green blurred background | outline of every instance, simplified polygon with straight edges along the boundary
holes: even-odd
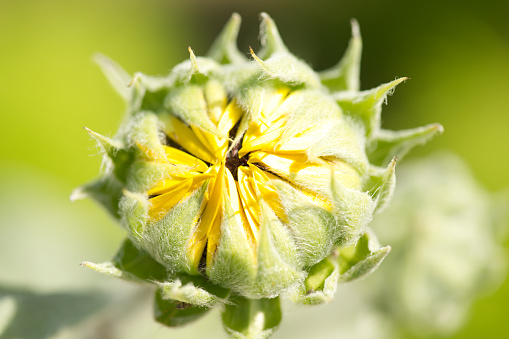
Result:
[[[120,63],[129,73],[165,74],[177,63],[188,57],[187,46],[191,46],[197,55],[203,55],[232,12],[239,12],[244,19],[238,46],[247,53],[249,46],[258,49],[258,13],[266,11],[274,18],[288,47],[318,71],[334,65],[345,50],[350,34],[350,18],[356,18],[360,23],[364,44],[361,78],[361,88],[367,89],[400,76],[413,78],[399,87],[383,111],[383,126],[392,129],[409,128],[440,121],[446,129],[444,134],[413,153],[413,158],[443,148],[455,151],[467,160],[479,181],[490,190],[496,191],[509,186],[509,103],[507,99],[509,90],[509,1],[428,1],[424,2],[396,1],[288,1],[190,0],[181,2],[156,0],[124,1],[2,0],[0,4],[0,146],[0,285],[22,287],[45,293],[80,290],[105,283],[105,279],[77,265],[83,260],[102,262],[114,253],[123,235],[107,214],[89,200],[70,204],[68,197],[73,188],[93,179],[98,173],[100,162],[98,151],[82,127],[86,126],[102,134],[113,135],[122,117],[124,106],[92,61],[94,52],[104,53]],[[507,280],[498,292],[475,302],[469,322],[454,338],[509,338],[509,284]],[[168,333],[168,337],[185,334],[181,331]]]

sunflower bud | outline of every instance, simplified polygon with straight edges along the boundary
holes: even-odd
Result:
[[[189,47],[190,59],[178,65],[165,77],[150,77],[143,74],[127,75],[118,65],[103,57],[99,58],[100,64],[109,79],[127,101],[127,118],[115,137],[110,139],[88,130],[104,151],[105,173],[100,180],[76,190],[75,197],[88,195],[99,201],[118,219],[129,237],[114,260],[107,263],[85,265],[114,276],[157,284],[156,319],[172,327],[199,317],[210,307],[221,307],[226,329],[235,337],[267,337],[279,323],[281,314],[278,297],[286,292],[294,301],[310,304],[320,303],[332,299],[338,281],[349,281],[373,271],[389,251],[391,247],[380,247],[367,227],[374,211],[383,207],[390,198],[394,185],[395,156],[402,156],[415,145],[426,141],[443,128],[439,124],[398,132],[380,129],[381,106],[396,86],[407,79],[401,78],[367,91],[359,91],[359,72],[361,40],[357,23],[352,22],[353,36],[345,56],[337,66],[319,74],[289,52],[282,40],[272,19],[266,14],[261,15],[262,49],[247,59],[235,46],[241,18],[234,14],[206,57],[196,57]]]

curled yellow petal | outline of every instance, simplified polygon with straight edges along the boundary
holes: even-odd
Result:
[[[219,212],[222,207],[222,191],[225,174],[225,166],[223,164],[219,166],[215,166],[216,176],[210,181],[208,190],[209,194],[204,211],[203,212],[199,223],[192,235],[188,247],[188,254],[196,267],[198,267],[202,254],[207,243],[208,238],[216,218],[218,217]]]
[[[237,184],[243,208],[252,233],[257,241],[260,221],[259,218],[260,213],[259,200],[250,180],[251,170],[247,167],[239,167],[238,172],[238,180]]]
[[[191,185],[190,190],[192,190],[192,187],[202,182],[203,181],[213,177],[214,175],[207,173],[192,172],[188,172],[181,176],[176,176],[162,180],[149,190],[147,193],[149,196],[158,195],[164,194],[172,191],[179,185],[186,180],[191,179],[192,184]]]
[[[194,181],[191,179],[187,179],[177,185],[171,190],[165,193],[150,199],[149,217],[156,221],[160,219],[176,204],[183,199],[186,194]]]
[[[276,180],[280,178],[270,173],[265,172],[260,169],[254,165],[250,164],[251,172],[252,172],[255,184],[260,193],[260,197],[266,201],[269,206],[275,213],[283,222],[288,222],[288,219],[281,203],[280,198],[276,190],[273,186],[268,183],[269,180]]]
[[[207,162],[213,164],[215,163],[215,158],[203,144],[195,134],[192,129],[188,127],[178,119],[173,117],[170,118],[173,131],[167,135],[177,143],[194,156]]]
[[[231,101],[222,114],[217,125],[219,131],[227,136],[230,131],[240,119],[243,113],[241,108],[237,104],[235,100]]]
[[[257,230],[252,228],[251,225],[247,219],[241,200],[241,196],[237,184],[230,171],[226,170],[227,177],[226,186],[230,203],[232,208],[234,212],[234,217],[241,223],[248,238],[250,244],[252,244],[253,252],[256,248],[256,244]]]
[[[195,171],[202,172],[206,171],[208,167],[204,162],[197,158],[187,153],[174,148],[173,147],[163,146],[168,161],[173,164],[177,164],[186,165],[190,167]]]

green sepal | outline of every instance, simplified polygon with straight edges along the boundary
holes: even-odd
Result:
[[[158,289],[155,294],[154,311],[154,316],[156,321],[168,327],[179,327],[197,320],[206,314],[211,308],[192,305],[178,301],[164,298],[164,292],[160,289]]]
[[[93,199],[103,206],[116,219],[120,219],[119,206],[119,202],[122,196],[122,190],[125,184],[129,167],[132,162],[134,157],[133,153],[126,150],[122,142],[108,138],[87,128],[84,129],[95,139],[103,154],[102,166],[105,172],[104,176],[97,180],[77,188],[71,193],[70,200],[73,201],[89,197]]]
[[[259,339],[268,338],[274,331],[281,321],[282,315],[279,297],[271,299],[247,299],[239,296],[235,296],[229,299],[233,304],[225,306],[225,310],[222,314],[223,325],[232,338],[239,339]]]
[[[212,45],[207,54],[208,57],[221,64],[238,64],[246,62],[247,58],[237,49],[237,39],[242,17],[237,13],[233,13],[230,19]]]
[[[395,187],[396,183],[395,168],[397,159],[394,157],[383,174],[383,176],[380,180],[375,186],[371,188],[370,193],[376,205],[375,212],[379,212],[383,210],[386,206],[390,200],[394,192]]]
[[[219,69],[220,65],[213,59],[204,57],[196,57],[189,46],[188,50],[190,54],[190,59],[180,63],[173,68],[167,79],[169,86],[174,88],[188,85],[190,84],[199,85],[205,82]]]
[[[165,267],[156,261],[146,252],[137,248],[130,239],[126,239],[117,253],[111,261],[98,264],[87,262],[83,262],[82,265],[108,275],[130,281],[141,283],[148,283],[160,281],[165,281],[168,277],[168,272]]]
[[[86,127],[84,128],[89,134],[98,144],[101,149],[109,158],[114,159],[116,158],[118,152],[124,148],[123,144],[117,140],[111,139],[93,131]]]
[[[206,274],[212,283],[237,291],[249,297],[251,291],[251,287],[255,281],[257,272],[255,250],[249,240],[241,218],[237,210],[232,207],[228,194],[225,189],[223,194],[224,210],[223,209],[224,216],[221,225],[220,239],[219,242],[222,246],[218,246],[211,264],[206,266]]]
[[[261,205],[261,221],[258,238],[257,257],[257,273],[255,282],[251,289],[250,297],[272,298],[277,296],[284,290],[302,278],[303,273],[299,268],[298,251],[294,240],[288,229],[268,206],[264,202]]]
[[[391,250],[391,246],[386,246],[377,251],[370,253],[370,255],[357,263],[344,273],[340,277],[340,282],[346,282],[355,280],[368,275],[375,271]]]
[[[157,92],[165,88],[169,88],[171,85],[167,77],[157,76],[150,76],[140,72],[136,72],[129,86],[133,86],[137,84],[142,87],[151,92]]]
[[[369,230],[361,236],[355,246],[352,246],[339,250],[339,256],[340,273],[339,282],[349,282],[368,275],[377,269],[380,264],[391,250],[390,246],[383,247],[381,248],[372,232]]]
[[[227,92],[229,93],[230,97],[236,97],[240,93],[244,92],[251,87],[255,87],[260,85],[259,77],[260,73],[259,66],[252,62],[246,62],[248,63],[233,64],[225,66],[221,71],[214,74],[214,78],[221,82]]]
[[[165,179],[176,175],[183,174],[191,170],[191,167],[186,165],[174,164],[168,162],[164,163],[153,161],[148,161],[142,158],[132,163],[130,167],[128,167],[126,189],[133,192],[145,192],[156,185],[159,182]]]
[[[138,72],[134,76],[129,86],[132,90],[131,96],[128,107],[128,115],[134,115],[140,111],[150,111],[156,113],[164,111],[163,101],[169,90],[170,83],[167,77],[162,77],[148,76],[142,73]]]
[[[316,88],[320,87],[320,80],[318,76],[308,65],[291,54],[285,46],[276,26],[274,22],[267,13],[261,13],[260,35],[262,47],[257,56],[251,48],[251,54],[265,76],[270,79],[277,79],[284,83],[294,86],[303,84],[311,88]]]
[[[156,114],[149,111],[142,111],[132,118],[132,122],[130,123],[127,138],[129,146],[133,146],[132,151],[136,151],[136,155],[141,156],[150,161],[154,161],[167,162],[167,157],[161,141],[162,137],[160,132],[161,128],[161,124]]]
[[[352,36],[346,51],[339,63],[330,69],[320,72],[319,74],[323,85],[327,87],[331,92],[348,91],[359,91],[360,87],[360,66],[362,50],[362,41],[359,26],[356,20],[352,18],[351,22],[352,30]]]
[[[172,90],[166,98],[164,105],[171,113],[189,125],[193,125],[213,134],[220,137],[222,136],[213,122],[209,119],[207,103],[202,86],[196,85],[190,85],[182,87],[178,87]]]
[[[262,59],[270,58],[274,53],[283,52],[290,54],[282,39],[275,23],[272,19],[268,14],[264,12],[260,14],[261,19],[260,26],[260,37],[262,48],[258,54]]]
[[[124,184],[117,179],[113,174],[107,174],[98,180],[77,188],[71,193],[70,198],[71,201],[87,198],[91,198],[104,207],[114,218],[119,219],[121,218],[119,207],[119,202],[123,195],[122,191]]]
[[[103,161],[103,165],[107,171],[111,171],[120,181],[125,182],[127,170],[134,158],[134,154],[125,149],[125,147],[123,143],[117,140],[111,139],[93,131],[85,127],[84,128],[97,143],[101,150],[104,156]]]
[[[221,245],[218,249],[212,262],[207,268],[207,274],[211,281],[217,284],[234,289],[240,294],[249,298],[270,298],[278,295],[284,290],[302,278],[303,272],[299,269],[300,263],[297,247],[289,230],[268,206],[262,203],[261,208],[261,221],[256,249],[249,242],[240,218],[231,208],[230,204],[225,203],[225,216],[221,228]]]
[[[98,65],[105,76],[109,82],[115,90],[123,99],[127,101],[131,98],[132,92],[132,88],[128,87],[133,77],[128,73],[117,63],[101,53],[96,53],[93,58]]]
[[[396,86],[407,79],[405,76],[388,83],[379,86],[370,90],[359,92],[342,92],[334,93],[333,96],[345,113],[355,119],[359,119],[365,126],[365,133],[368,138],[368,140],[377,134],[378,130],[380,129],[382,104],[386,101],[387,96],[391,94]]]
[[[274,53],[267,59],[263,61],[251,50],[251,53],[255,61],[260,68],[264,77],[268,79],[276,79],[283,83],[293,87],[302,85],[308,88],[320,88],[320,80],[318,76],[308,65],[291,54],[286,52],[278,52]]]
[[[326,303],[332,301],[337,289],[337,285],[339,276],[339,266],[334,255],[330,255],[310,268],[308,275],[303,283],[295,290],[290,293],[290,298],[295,302],[306,305],[316,305]]]
[[[394,157],[398,157],[400,160],[410,150],[416,146],[424,144],[438,133],[442,133],[443,129],[442,125],[437,123],[412,129],[396,131],[386,130],[381,130],[376,134],[376,139],[372,140],[371,145],[368,145],[368,157],[371,163],[376,166],[383,166]]]
[[[368,193],[362,192],[344,187],[337,179],[335,175],[331,175],[331,194],[333,206],[333,212],[340,227],[338,228],[339,234],[336,240],[336,246],[345,246],[350,244],[358,238],[359,234],[368,224],[372,219],[375,204]]]
[[[289,119],[285,124],[285,128],[281,135],[278,144],[282,144],[299,134],[304,132],[312,127],[319,126],[324,123],[324,120],[337,120],[342,114],[340,107],[334,101],[323,95],[323,93],[317,90],[305,89],[292,92],[278,108],[278,112],[289,114]],[[324,131],[324,134],[329,132]]]
[[[345,162],[355,168],[361,176],[368,171],[369,163],[365,151],[365,141],[362,136],[363,130],[351,119],[346,117],[339,119],[331,119],[328,121],[321,121],[327,124],[329,128],[327,132],[322,134],[321,138],[314,143],[310,145],[306,152],[307,156],[311,160],[319,159],[321,157],[325,157],[339,160]]]
[[[178,279],[168,282],[158,283],[161,298],[167,300],[173,300],[189,304],[193,306],[205,307],[210,308],[214,306],[222,307],[225,304],[229,303],[227,299],[230,291],[213,284],[201,276],[193,276],[185,274],[181,274]]]
[[[310,268],[308,275],[305,280],[304,284],[307,291],[310,292],[321,290],[323,290],[326,278],[330,276],[337,268],[337,263],[331,260],[327,257],[320,262]]]
[[[313,203],[310,198],[305,195],[299,190],[293,187],[289,184],[280,180],[269,181],[276,189],[288,220],[287,224],[294,237],[296,245],[299,249],[301,264],[305,266],[310,266],[316,264],[331,251],[335,239],[342,234],[341,226],[337,224],[333,214]]]
[[[208,185],[208,179],[202,185],[188,197],[179,202],[158,221],[152,222],[147,225],[140,240],[141,246],[148,251],[154,259],[170,269],[173,272],[185,272],[191,274],[199,274],[191,259],[187,257],[188,247],[188,243],[193,231],[197,224],[198,220],[197,216],[202,208],[203,199]],[[146,213],[144,219],[139,219],[146,224],[147,218]],[[136,220],[136,215],[132,214],[133,220]],[[130,236],[137,236],[135,233]],[[130,218],[127,214],[125,218]]]
[[[142,111],[150,111],[159,114],[164,113],[166,110],[163,103],[165,98],[169,93],[169,89],[164,87],[155,91],[145,90],[143,97],[139,110]]]
[[[144,234],[146,227],[146,222],[148,215],[149,202],[146,194],[131,192],[124,188],[122,192],[123,195],[119,203],[119,208],[121,216],[121,224],[128,232],[128,237],[133,240],[136,244],[140,246],[144,240]]]
[[[228,103],[228,95],[224,87],[221,82],[216,79],[210,79],[204,84],[203,89],[205,99],[207,103],[207,107],[209,115],[216,116],[220,117]]]

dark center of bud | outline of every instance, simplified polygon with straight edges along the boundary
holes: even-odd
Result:
[[[247,166],[248,159],[247,155],[239,159],[238,151],[242,148],[242,138],[232,147],[230,141],[229,147],[231,147],[230,151],[226,155],[225,165],[230,171],[235,180],[238,181],[238,167],[243,166]],[[241,122],[239,122],[230,130],[229,135],[230,140],[234,140],[237,134],[238,129]]]
[[[247,155],[241,158],[239,158],[238,152],[242,146],[242,142],[240,140],[238,143],[234,145],[232,149],[228,153],[226,157],[225,166],[229,169],[233,176],[235,180],[238,180],[238,174],[237,176],[238,168],[238,167],[243,166],[247,166],[248,159]]]

